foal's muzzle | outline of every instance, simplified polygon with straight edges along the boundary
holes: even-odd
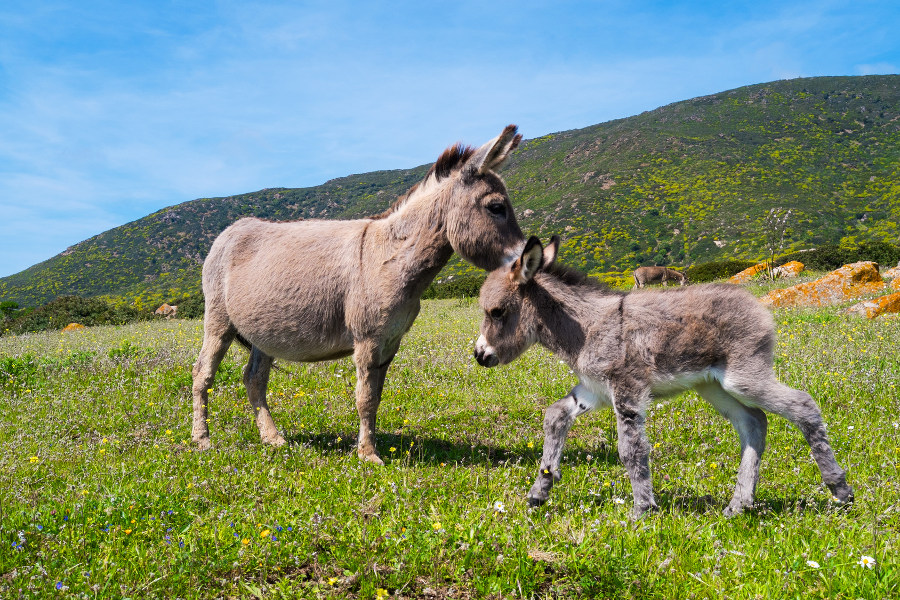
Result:
[[[486,367],[493,367],[499,364],[500,360],[495,353],[493,348],[489,345],[483,335],[481,335],[476,342],[473,354],[479,365]]]

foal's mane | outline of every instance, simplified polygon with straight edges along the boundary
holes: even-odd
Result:
[[[382,219],[395,212],[421,187],[432,177],[438,182],[448,177],[456,170],[460,169],[465,162],[475,153],[477,149],[458,142],[442,153],[421,181],[415,184],[405,193],[399,196],[395,202],[385,211],[369,218],[374,219]]]
[[[572,287],[584,288],[603,291],[610,291],[609,286],[605,283],[593,278],[582,272],[553,261],[551,265],[542,267],[541,271],[552,277],[567,286]]]

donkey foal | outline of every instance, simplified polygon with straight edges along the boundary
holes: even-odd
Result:
[[[487,367],[509,363],[537,342],[564,359],[580,378],[568,395],[547,408],[544,421],[545,438],[539,475],[528,494],[529,504],[540,505],[548,499],[553,483],[561,478],[560,464],[564,441],[577,416],[600,406],[612,406],[616,416],[619,454],[632,484],[635,515],[658,508],[654,498],[649,465],[650,446],[644,430],[646,408],[652,399],[694,389],[734,425],[740,438],[741,458],[733,497],[724,512],[726,516],[737,514],[753,503],[767,428],[766,410],[783,416],[801,429],[826,484],[840,503],[851,501],[853,494],[829,444],[819,407],[807,393],[780,384],[773,375],[774,323],[769,311],[744,289],[725,285],[707,285],[632,294],[611,292],[580,274],[554,264],[560,240],[556,235],[546,249],[535,236],[528,241],[521,256],[510,265],[491,272],[480,291],[480,304],[485,314],[474,352],[478,363]]]

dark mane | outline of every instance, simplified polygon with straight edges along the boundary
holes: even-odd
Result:
[[[475,153],[476,149],[458,142],[446,149],[432,166],[425,178],[433,174],[436,178],[439,181],[449,176],[455,170],[459,168]]]
[[[458,142],[445,150],[431,167],[422,181],[424,182],[433,175],[438,182],[449,176],[454,170],[458,169],[475,153],[476,149]],[[372,219],[381,219],[386,217],[396,211],[414,192],[423,182],[419,182],[414,185],[405,193],[397,197],[397,199],[388,209],[381,213],[370,217]]]

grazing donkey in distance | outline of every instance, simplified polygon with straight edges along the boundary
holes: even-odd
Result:
[[[599,406],[612,406],[616,417],[619,454],[632,484],[635,515],[658,508],[654,498],[649,465],[650,446],[645,433],[645,412],[651,399],[694,389],[733,424],[739,436],[742,455],[733,497],[724,512],[729,517],[752,505],[767,431],[767,410],[783,416],[801,429],[826,484],[839,502],[850,502],[853,494],[829,444],[819,408],[809,394],[778,383],[773,374],[774,324],[771,314],[751,294],[738,287],[726,285],[699,285],[667,292],[657,291],[632,294],[612,292],[577,272],[554,264],[560,242],[556,235],[546,249],[535,236],[528,240],[521,256],[510,265],[489,273],[479,295],[484,316],[474,353],[479,364],[489,367],[509,363],[537,342],[561,357],[578,374],[579,382],[565,397],[547,408],[544,420],[545,440],[538,478],[527,495],[530,505],[544,504],[555,481],[560,479],[560,464],[564,441],[576,417]]]
[[[678,281],[680,286],[686,285],[686,277],[682,272],[661,266],[643,267],[639,267],[633,271],[633,275],[635,282],[635,287],[642,288],[649,283],[661,283],[665,287],[668,281]]]
[[[208,420],[208,392],[219,364],[233,340],[238,339],[251,349],[243,377],[263,443],[282,446],[286,439],[277,431],[265,398],[273,358],[307,362],[322,361],[352,355],[356,368],[356,405],[361,423],[357,450],[359,457],[381,465],[375,446],[376,415],[387,369],[420,309],[420,296],[455,251],[478,267],[490,270],[519,255],[525,240],[515,218],[504,182],[495,172],[522,140],[515,125],[509,125],[494,139],[477,149],[457,144],[444,151],[425,176],[382,215],[354,220],[305,220],[279,223],[252,218],[240,219],[217,236],[203,265],[202,278],[205,306],[203,345],[193,369],[193,440],[202,450],[210,447]]]

